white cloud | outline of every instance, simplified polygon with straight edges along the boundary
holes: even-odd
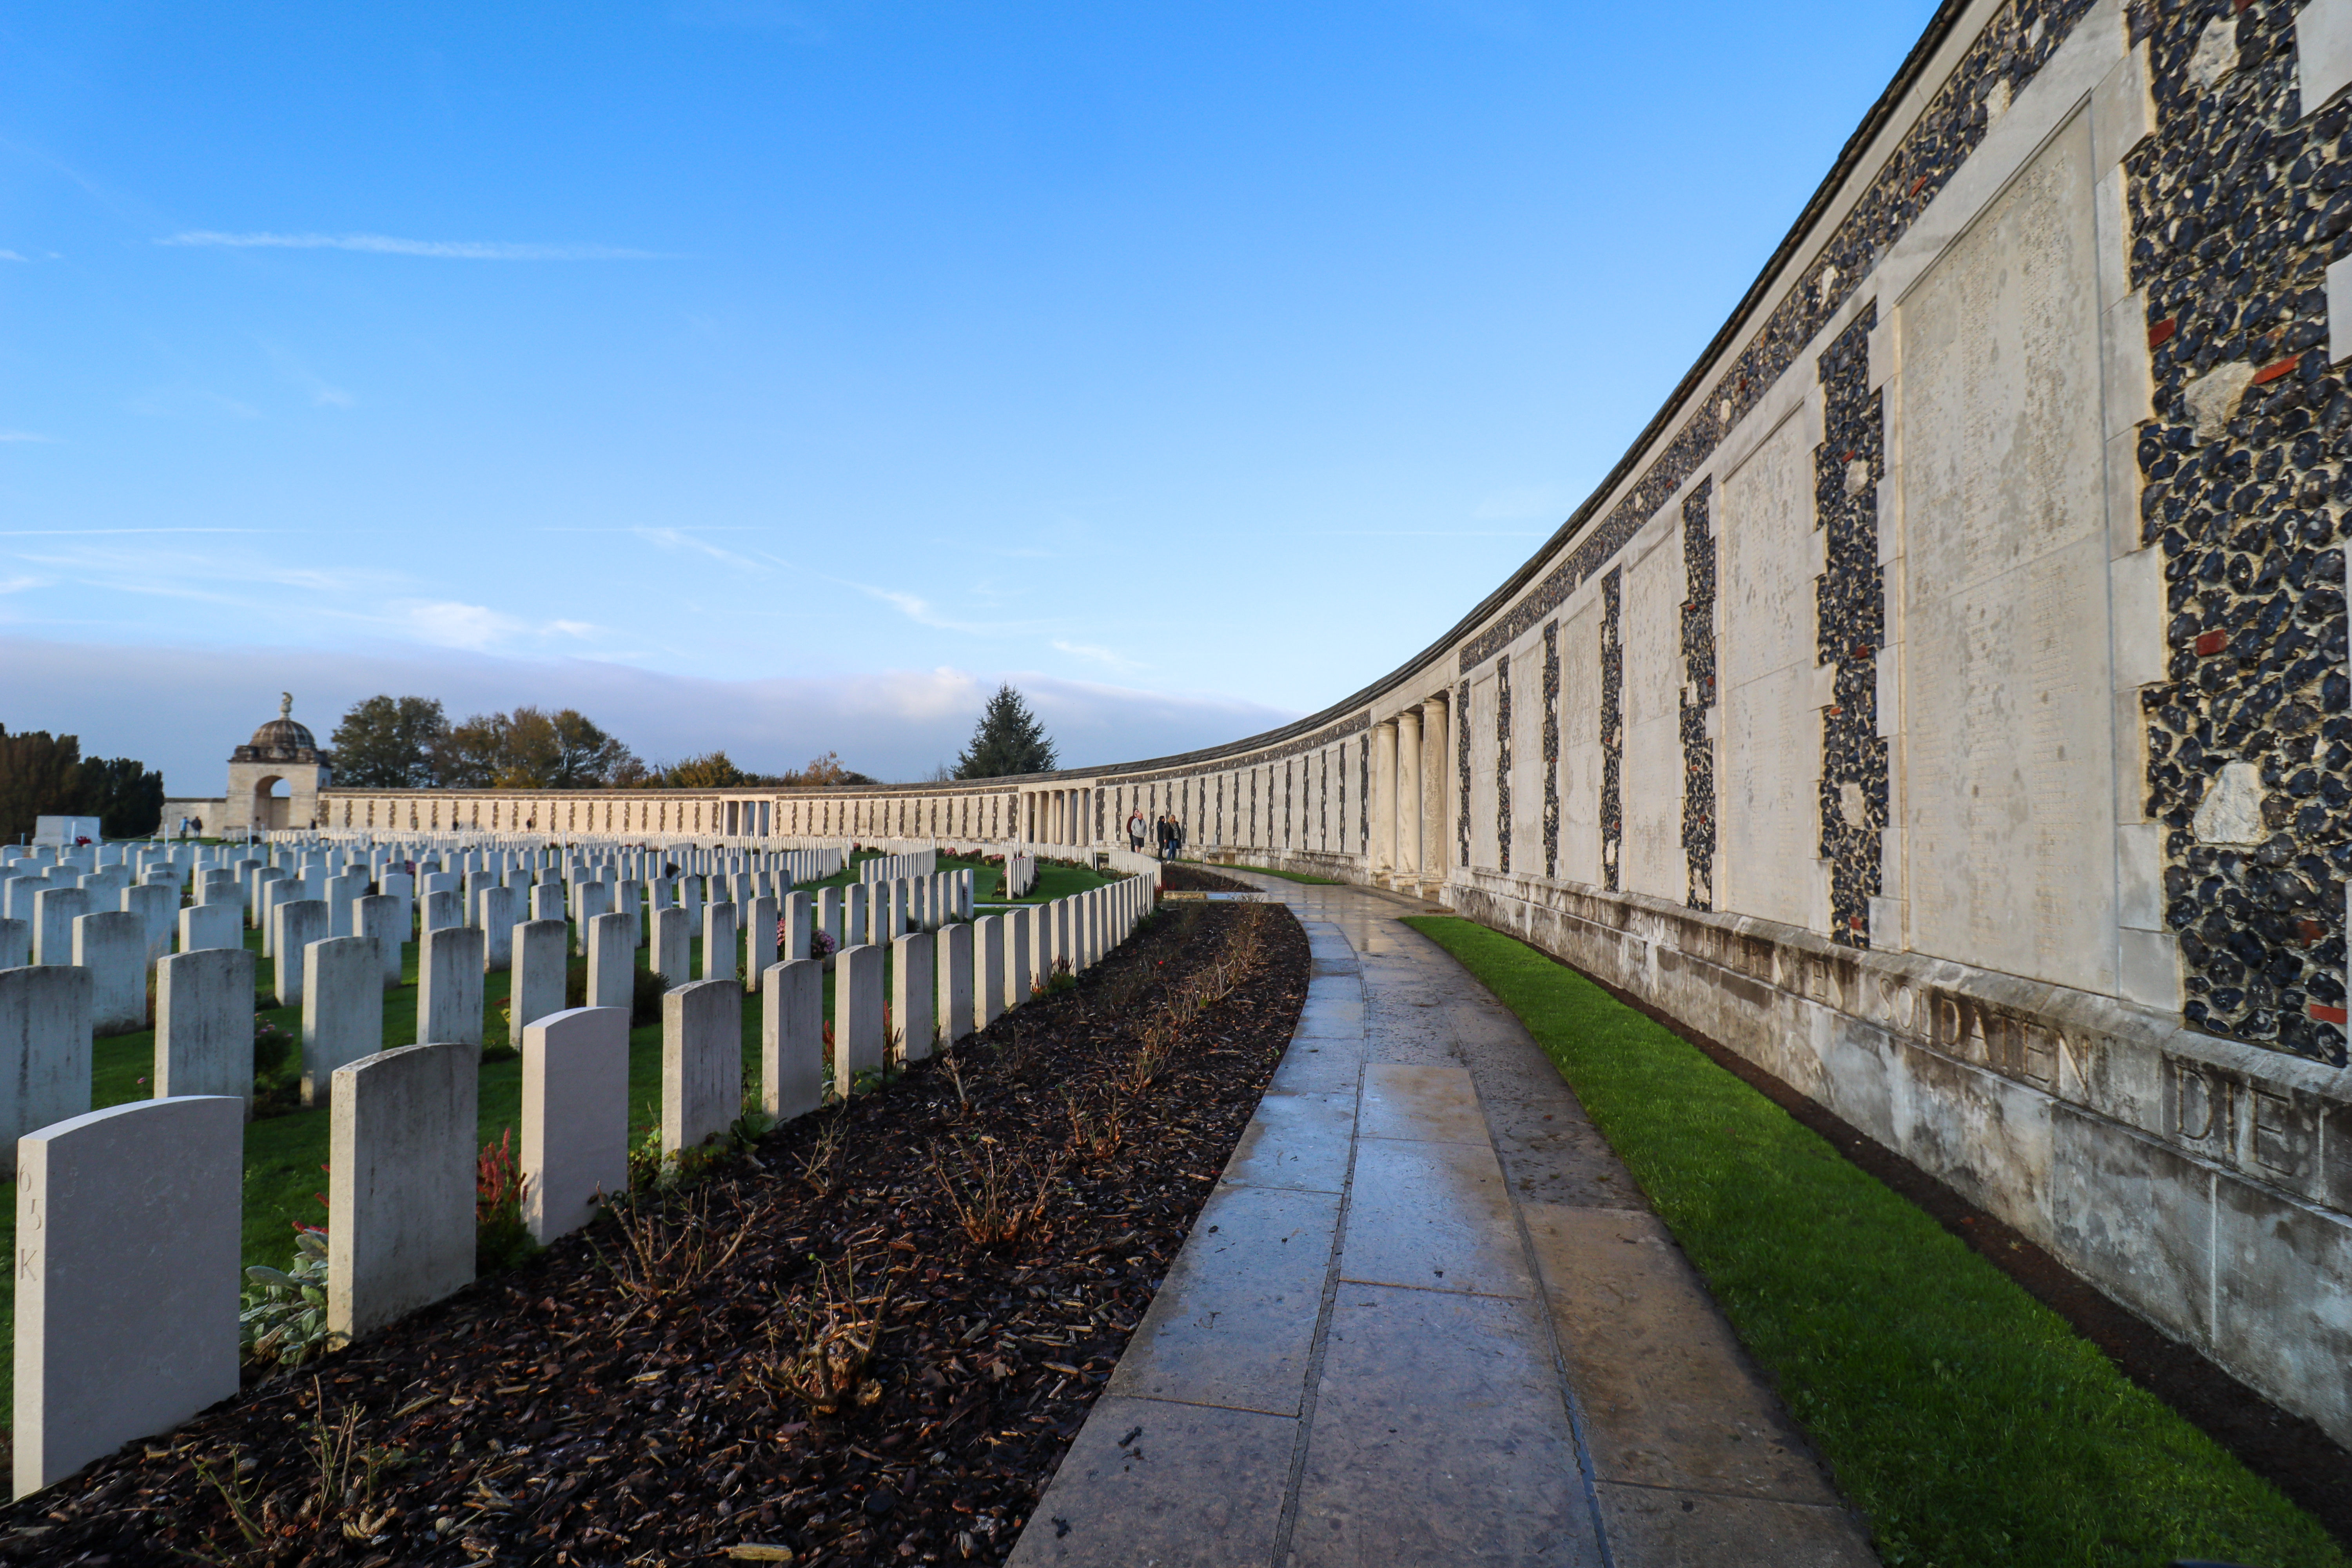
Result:
[[[236,233],[197,230],[182,232],[155,241],[160,246],[242,248],[330,249],[420,258],[504,261],[646,260],[685,259],[673,254],[601,245],[567,245],[475,241],[428,241],[363,233],[341,235],[267,232]]]
[[[25,443],[55,444],[59,441],[59,437],[44,434],[13,430],[0,430],[0,443]]]
[[[17,262],[29,262],[31,258],[11,249],[0,249],[0,260]]]
[[[125,401],[122,406],[129,412],[149,417],[177,418],[222,416],[241,420],[261,419],[261,413],[245,403],[206,389],[184,387],[157,388]]]
[[[1050,643],[1053,647],[1066,654],[1100,663],[1108,668],[1124,671],[1140,670],[1146,667],[1126,658],[1107,647],[1097,645],[1075,643],[1056,638]]]
[[[35,576],[19,575],[0,578],[0,595],[20,593],[48,586],[54,579]]]
[[[762,576],[770,575],[770,569],[760,563],[698,538],[693,533],[669,527],[640,527],[631,531],[649,542],[668,550],[696,552],[730,565]]]
[[[438,646],[479,650],[487,649],[526,630],[523,623],[484,606],[448,601],[411,602],[398,606],[408,628],[422,640]]]
[[[883,778],[914,779],[959,751],[998,681],[1011,679],[1045,721],[1067,765],[1084,767],[1165,755],[1257,735],[1298,715],[1236,700],[1172,696],[1024,672],[940,668],[841,678],[789,678],[726,681],[664,674],[589,658],[520,658],[471,649],[354,651],[343,647],[183,647],[140,645],[98,630],[84,643],[0,634],[0,667],[10,673],[0,722],[78,732],[90,754],[136,756],[163,770],[169,790],[210,795],[222,789],[226,753],[274,711],[280,689],[295,692],[297,717],[324,734],[350,705],[378,692],[439,697],[452,714],[509,709],[520,703],[578,707],[645,756],[671,758],[723,747],[745,768],[778,772],[834,750],[851,766]]]

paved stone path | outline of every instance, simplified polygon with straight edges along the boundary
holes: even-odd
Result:
[[[1437,908],[1365,889],[1251,879],[1299,913],[1314,952],[1309,997],[1289,1049],[1224,1175],[1012,1555],[1016,1568],[1229,1564],[1265,1568],[1464,1564],[1873,1564],[1864,1533],[1742,1352],[1703,1286],[1557,1073],[1518,1022],[1450,957],[1396,918]]]

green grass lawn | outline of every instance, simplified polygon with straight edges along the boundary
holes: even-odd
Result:
[[[2347,1558],[2321,1527],[2155,1396],[2131,1384],[2061,1319],[1928,1217],[1670,1030],[1615,1001],[1589,980],[1517,942],[1459,918],[1415,917],[1404,921],[1445,947],[1517,1015],[1550,1057],[1705,1278],[1741,1339],[1834,1468],[1840,1489],[1869,1516],[1877,1549],[1889,1566],[2155,1565],[2182,1556],[2254,1564],[2343,1564]]]

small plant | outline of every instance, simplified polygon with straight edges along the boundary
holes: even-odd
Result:
[[[865,1407],[879,1401],[882,1385],[864,1376],[883,1331],[882,1321],[890,1296],[887,1283],[878,1295],[860,1299],[856,1292],[854,1258],[845,1259],[838,1275],[820,1263],[816,1282],[805,1291],[780,1300],[781,1312],[797,1346],[784,1353],[777,1326],[772,1322],[767,1330],[769,1352],[752,1363],[746,1375],[773,1396],[796,1400],[815,1414],[833,1415],[847,1403]]]
[[[1065,1091],[1065,1100],[1072,1129],[1067,1146],[1076,1157],[1087,1163],[1099,1163],[1114,1156],[1122,1143],[1124,1106],[1115,1101],[1108,1111],[1090,1116],[1082,1111],[1074,1092]]]
[[[994,1153],[994,1139],[982,1136],[976,1153],[967,1147],[963,1160],[964,1178],[960,1182],[950,1173],[940,1153],[934,1152],[934,1172],[969,1240],[977,1247],[987,1248],[1014,1244],[1041,1226],[1049,1200],[1055,1170],[1044,1171],[1034,1194],[1026,1205],[1016,1204],[1010,1194],[1015,1172],[1009,1166],[1000,1171]]]
[[[747,1239],[757,1231],[762,1215],[755,1213],[729,1226],[732,1237],[722,1250],[717,1249],[705,1200],[690,1196],[677,1200],[638,1199],[620,1209],[625,1251],[617,1263],[608,1263],[621,1289],[645,1305],[654,1304],[671,1295],[688,1292],[706,1276],[726,1266]]]
[[[291,1367],[334,1346],[327,1327],[328,1239],[326,1229],[297,1223],[297,1257],[288,1271],[259,1265],[247,1267],[239,1320],[241,1339],[249,1361]]]
[[[836,950],[835,941],[829,932],[822,929],[812,930],[810,944],[810,954],[812,959],[820,961],[834,954]]]
[[[258,1464],[233,1445],[220,1459],[218,1470],[202,1456],[192,1457],[192,1465],[198,1477],[222,1496],[239,1531],[249,1547],[260,1547],[265,1538],[264,1526],[253,1517],[253,1507],[259,1494],[258,1484],[249,1478]]]
[[[960,1053],[951,1048],[941,1053],[939,1058],[941,1069],[946,1073],[958,1099],[961,1116],[968,1120],[972,1113],[960,1063]]]
[[[843,1145],[845,1124],[842,1115],[835,1114],[823,1118],[815,1136],[800,1157],[798,1173],[820,1196],[833,1192],[838,1177],[838,1163]]]
[[[320,1526],[340,1520],[341,1535],[348,1541],[364,1542],[379,1533],[390,1519],[390,1508],[376,1509],[374,1500],[385,1470],[404,1468],[409,1460],[405,1451],[397,1447],[362,1446],[358,1438],[359,1408],[348,1405],[341,1420],[331,1422],[325,1417],[322,1389],[314,1377],[314,1406],[320,1413],[310,1425],[310,1446],[319,1474],[313,1502],[303,1510]]]
[[[539,1249],[523,1219],[522,1207],[528,1179],[521,1174],[512,1145],[513,1129],[508,1127],[497,1143],[483,1145],[478,1157],[477,1207],[477,1275],[501,1272],[522,1262]]]

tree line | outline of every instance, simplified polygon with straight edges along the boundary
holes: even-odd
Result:
[[[96,816],[106,837],[128,837],[152,835],[161,821],[165,792],[162,774],[130,758],[81,758],[79,737],[36,731],[10,734],[0,725],[0,842],[16,842],[33,834],[40,816]]]
[[[744,770],[722,748],[667,763],[650,764],[578,710],[520,706],[509,712],[476,714],[452,724],[438,699],[386,694],[364,699],[347,710],[330,739],[331,773],[338,787],[408,789],[574,790],[586,789],[712,789],[872,784],[883,782],[847,766],[831,751],[796,770],[769,774]],[[970,779],[1049,771],[1057,764],[1055,746],[1019,694],[1006,684],[991,699],[956,766],[937,770],[934,778]]]

